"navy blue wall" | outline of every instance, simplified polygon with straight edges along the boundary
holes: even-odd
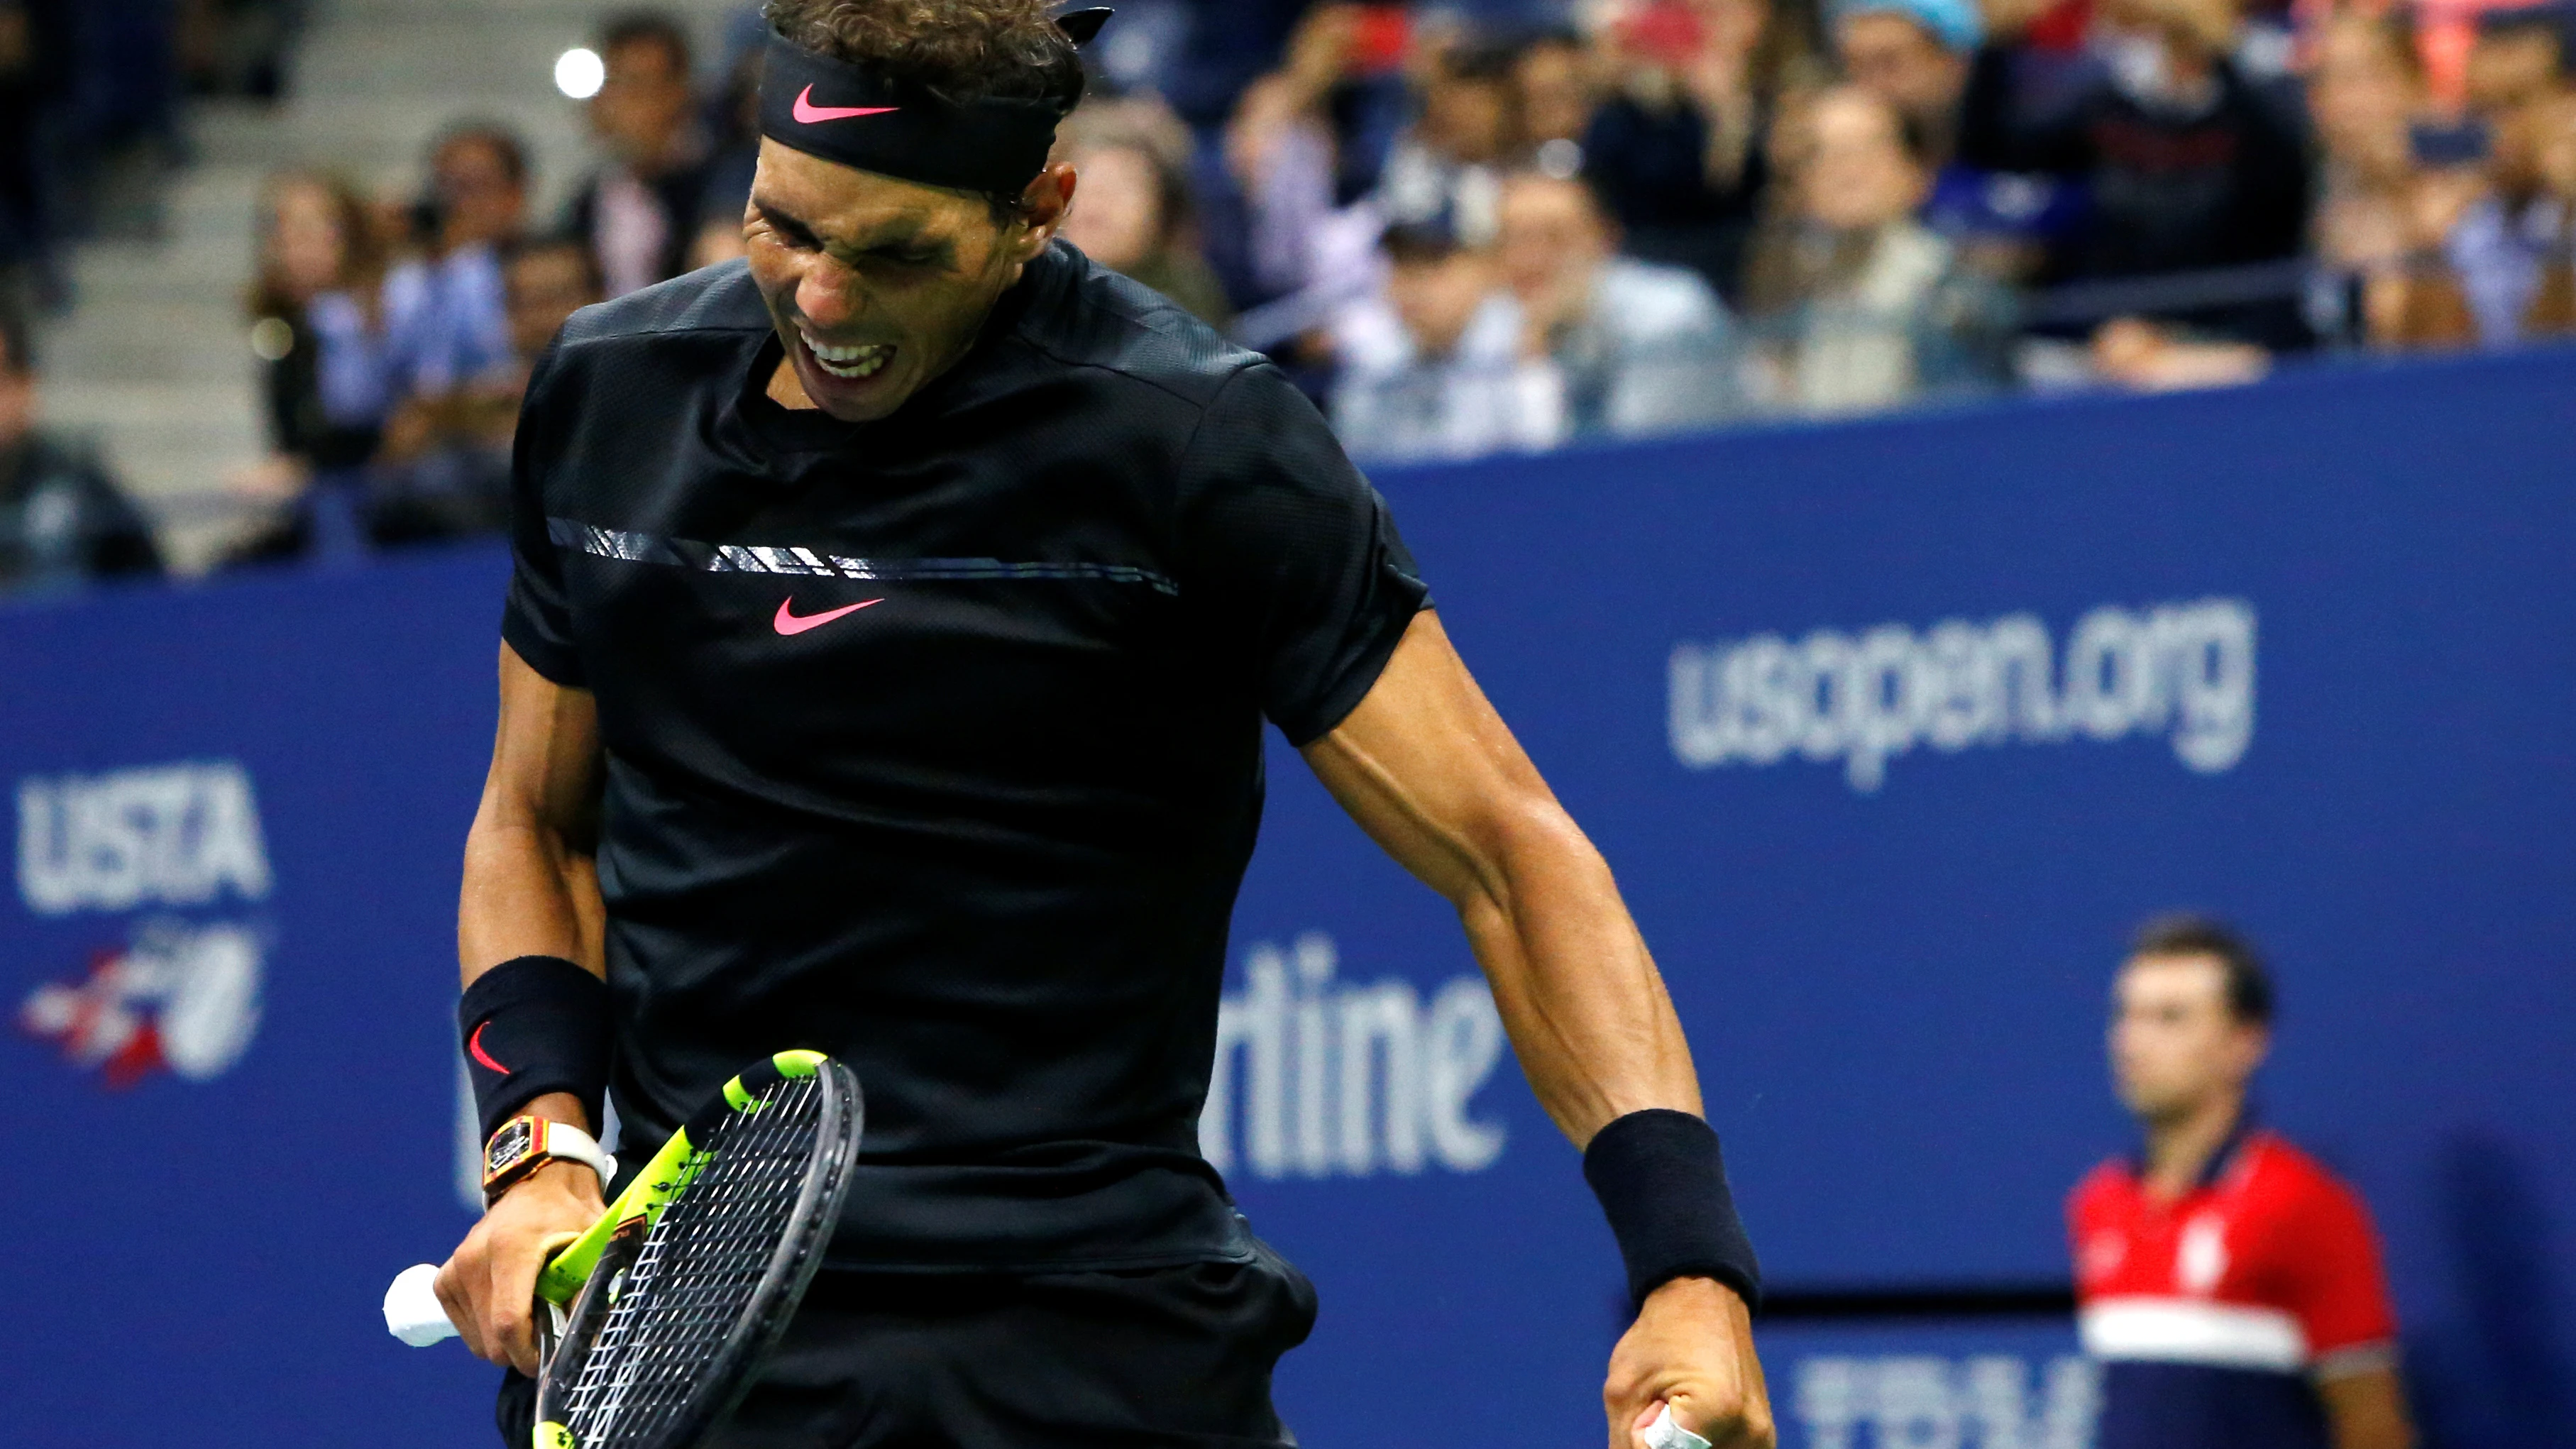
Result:
[[[2570,1441],[2569,1224],[2576,1215],[2576,839],[2576,487],[2569,486],[2576,355],[2312,376],[2189,399],[2083,402],[1491,463],[1382,478],[1465,657],[1611,863],[1672,984],[1773,1281],[1799,1288],[2018,1285],[2064,1278],[2060,1195],[2126,1135],[2101,1079],[2101,1001],[2123,932],[2152,910],[2196,905],[2239,919],[2274,955],[2286,1008],[2263,1111],[2362,1186],[2386,1232],[2412,1371],[2440,1443],[2497,1446]],[[0,1052],[22,1169],[0,1194],[1,1398],[24,1441],[278,1443],[332,1413],[313,1394],[366,1403],[384,1445],[481,1443],[488,1375],[454,1348],[401,1350],[377,1326],[383,1280],[459,1235],[450,933],[457,853],[488,747],[500,558],[477,550],[349,573],[114,596],[0,614],[0,747],[19,820],[19,898],[0,903],[0,976],[24,1033]],[[1282,1370],[1282,1399],[1309,1444],[1389,1444],[1474,1406],[1497,1445],[1597,1442],[1597,1374],[1615,1329],[1615,1260],[1565,1147],[1490,1042],[1492,1020],[1453,920],[1359,837],[1283,748],[1274,752],[1272,815],[1238,916],[1225,1093],[1210,1113],[1246,1211],[1323,1289],[1323,1325]],[[1996,1354],[2027,1370],[2029,1424],[2075,1411],[2061,1326],[1970,1331],[1939,1361],[1903,1333],[1775,1329],[1773,1382],[1795,1442],[1838,1442],[1860,1392],[1992,1404]],[[2005,1433],[1958,1408],[1968,1444]]]

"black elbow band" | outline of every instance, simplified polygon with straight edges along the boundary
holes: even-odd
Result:
[[[600,1131],[608,1076],[610,1035],[607,988],[602,980],[567,959],[524,955],[489,969],[466,988],[458,1009],[459,1028],[484,1141],[529,1101],[549,1093],[568,1092],[580,1100],[592,1131]]]
[[[1715,1131],[1701,1117],[1671,1109],[1649,1109],[1620,1116],[1597,1133],[1584,1152],[1584,1174],[1607,1215],[1625,1264],[1632,1305],[1640,1305],[1655,1288],[1675,1277],[1706,1276],[1729,1286],[1751,1306],[1759,1305],[1759,1263],[1733,1204]]]

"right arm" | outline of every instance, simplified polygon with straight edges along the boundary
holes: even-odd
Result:
[[[492,764],[466,846],[458,930],[462,983],[468,985],[497,964],[528,954],[561,957],[604,976],[603,906],[596,878],[595,841],[602,758],[593,695],[548,681],[506,645],[499,651],[500,711]],[[441,1269],[437,1294],[468,1347],[483,1358],[535,1373],[534,1285],[551,1238],[587,1228],[604,1210],[597,1180],[586,1166],[554,1161],[514,1186],[494,1204]],[[595,1131],[577,1097],[556,1092],[530,1100],[524,1111]]]

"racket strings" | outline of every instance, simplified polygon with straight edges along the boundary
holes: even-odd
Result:
[[[757,1111],[730,1113],[702,1147],[708,1158],[655,1224],[607,1315],[568,1396],[566,1425],[583,1449],[648,1444],[685,1411],[735,1327],[752,1305],[791,1217],[815,1146],[822,1099],[818,1078],[791,1078],[771,1090]]]

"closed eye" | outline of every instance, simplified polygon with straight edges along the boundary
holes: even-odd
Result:
[[[820,250],[823,246],[821,239],[801,221],[755,201],[754,206],[763,221],[783,243],[797,250]]]

